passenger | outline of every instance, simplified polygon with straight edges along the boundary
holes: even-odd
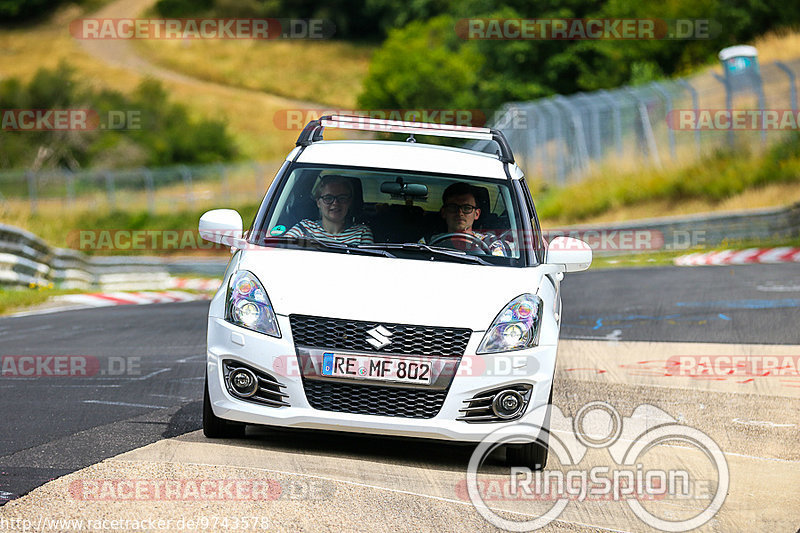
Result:
[[[447,232],[472,235],[484,243],[493,255],[509,256],[509,247],[497,239],[494,235],[479,233],[473,229],[474,222],[480,218],[481,211],[477,204],[476,197],[472,187],[468,183],[458,182],[447,187],[442,196],[443,205],[440,212],[447,225]],[[468,238],[450,237],[437,241],[443,235],[434,235],[428,240],[432,244],[448,240],[452,242],[455,247],[468,250],[481,249],[479,245]]]
[[[350,208],[353,202],[354,188],[351,179],[341,175],[326,175],[317,183],[312,193],[320,212],[320,219],[315,221],[310,219],[303,219],[284,234],[284,236],[297,238],[312,237],[321,240],[331,240],[347,244],[373,244],[373,234],[369,227],[363,224],[353,224]]]

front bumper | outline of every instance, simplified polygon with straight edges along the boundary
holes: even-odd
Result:
[[[252,424],[298,428],[344,431],[392,436],[414,437],[476,443],[499,427],[510,427],[517,424],[542,427],[545,410],[536,408],[548,404],[556,360],[556,346],[541,346],[528,350],[483,356],[465,355],[451,383],[441,410],[433,418],[408,418],[348,413],[313,409],[307,400],[288,317],[278,315],[277,319],[283,336],[278,339],[250,331],[230,324],[219,318],[209,318],[207,364],[209,395],[215,415],[224,419]],[[533,387],[525,413],[514,421],[478,423],[457,420],[463,413],[458,411],[468,405],[464,402],[485,390],[525,383]],[[237,361],[269,374],[286,386],[281,390],[288,395],[289,407],[272,407],[241,400],[229,393],[223,381],[222,361],[227,359]],[[465,354],[474,354],[484,334],[480,331],[472,333]],[[530,435],[531,442],[539,435]]]

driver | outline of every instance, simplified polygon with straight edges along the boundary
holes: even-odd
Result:
[[[440,212],[447,225],[447,232],[468,234],[478,238],[486,244],[493,255],[507,255],[507,251],[501,244],[494,235],[480,233],[473,230],[473,223],[480,218],[481,211],[478,206],[473,188],[465,182],[457,182],[447,187],[442,195],[443,205]],[[473,249],[478,247],[466,239],[460,239],[456,236],[451,239],[453,246],[464,249]],[[433,241],[438,235],[433,235],[429,241]]]

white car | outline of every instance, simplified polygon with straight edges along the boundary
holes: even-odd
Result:
[[[239,213],[225,209],[209,211],[200,219],[199,232],[205,239],[231,245],[234,253],[209,310],[206,383],[203,430],[209,438],[243,436],[245,424],[342,431],[476,443],[501,425],[548,428],[550,404],[560,326],[560,283],[564,272],[588,269],[592,259],[591,249],[581,241],[560,236],[548,244],[542,236],[530,191],[502,133],[494,129],[368,119],[349,116],[328,116],[309,122],[274,179],[248,232],[244,233]],[[509,462],[542,469],[547,459],[547,431],[507,445]],[[408,141],[364,140],[323,141],[325,127],[408,134]],[[416,142],[415,136],[431,135],[497,143],[497,154]]]

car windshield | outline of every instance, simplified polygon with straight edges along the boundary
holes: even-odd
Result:
[[[525,257],[520,239],[524,227],[513,191],[508,180],[502,180],[323,165],[295,164],[284,175],[256,221],[250,238],[251,242],[262,245],[313,248],[317,250],[342,253],[360,253],[417,259],[465,262],[488,265],[524,266]]]

